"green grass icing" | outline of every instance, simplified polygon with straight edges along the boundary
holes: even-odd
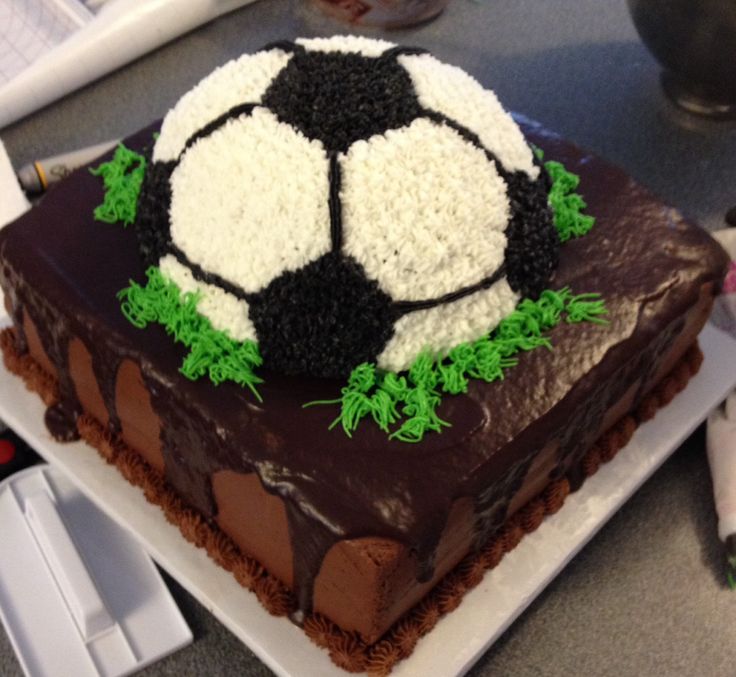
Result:
[[[547,161],[542,163],[550,177],[552,186],[550,191],[548,200],[553,212],[553,218],[561,244],[574,237],[579,237],[589,233],[595,222],[595,217],[581,213],[587,206],[582,196],[576,192],[580,182],[580,177],[566,169],[562,163],[555,161]],[[539,147],[532,146],[533,152],[539,160],[543,161],[544,153]]]
[[[552,208],[554,221],[561,243],[565,242],[574,237],[579,237],[589,233],[595,222],[595,217],[581,213],[588,206],[581,195],[575,192],[580,182],[580,177],[568,171],[561,163],[554,161],[548,161],[543,164],[552,180],[552,187],[549,194],[549,203]]]
[[[470,378],[491,382],[503,379],[505,370],[516,365],[518,353],[541,347],[552,349],[552,345],[545,333],[563,321],[570,323],[591,322],[599,324],[606,323],[604,301],[596,294],[573,294],[569,287],[558,291],[545,290],[536,301],[525,299],[489,335],[471,343],[460,344],[444,355],[434,356],[429,353],[420,353],[405,376],[382,371],[372,364],[364,363],[354,369],[339,398],[309,403],[305,406],[320,404],[340,404],[340,412],[330,428],[340,424],[347,435],[351,436],[363,418],[369,417],[393,439],[405,442],[420,442],[428,431],[439,431],[450,424],[439,417],[437,410],[444,394],[466,393]]]
[[[453,395],[466,392],[471,379],[493,382],[504,378],[505,371],[517,364],[519,353],[542,347],[553,349],[547,333],[560,322],[605,324],[606,307],[598,294],[575,294],[568,288],[544,291],[537,300],[526,299],[488,335],[473,342],[459,345],[442,356],[424,352],[416,358],[408,371],[400,374],[380,370],[375,364],[363,363],[354,368],[338,398],[307,403],[305,407],[321,404],[338,405],[341,409],[329,429],[339,425],[350,437],[364,418],[369,418],[393,439],[405,442],[420,442],[428,432],[438,432],[451,425],[436,413],[445,394]],[[257,343],[251,340],[240,342],[214,327],[196,308],[201,296],[197,293],[183,293],[154,266],[146,271],[147,281],[144,286],[134,282],[118,293],[123,314],[135,327],[144,328],[152,322],[161,325],[174,340],[190,349],[179,371],[192,381],[207,376],[213,384],[231,381],[248,388],[261,400],[256,386],[263,381],[254,371],[263,363]],[[90,171],[103,179],[105,190],[104,203],[95,209],[94,218],[110,223],[132,224],[135,220],[138,196],[146,167],[145,157],[119,144],[112,160]],[[587,234],[594,224],[594,217],[582,213],[587,204],[576,191],[580,180],[559,162],[547,161],[544,165],[552,180],[549,200],[561,242]]]
[[[254,371],[262,362],[257,343],[251,340],[237,341],[229,337],[226,332],[214,328],[208,319],[195,309],[200,298],[198,293],[182,293],[177,286],[162,275],[160,269],[152,267],[147,270],[147,283],[143,286],[133,281],[118,294],[123,314],[135,326],[142,329],[151,323],[160,324],[175,341],[190,349],[180,369],[181,373],[192,381],[206,375],[215,385],[228,380],[249,388],[260,401],[260,396],[255,386],[263,381]]]
[[[121,143],[117,146],[112,160],[105,162],[89,170],[93,175],[102,177],[105,193],[103,203],[94,209],[93,215],[95,219],[108,223],[122,222],[125,226],[132,224],[135,220],[137,209],[137,203],[147,164],[144,156],[129,149]]]

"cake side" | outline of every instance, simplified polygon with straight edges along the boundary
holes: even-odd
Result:
[[[388,675],[397,662],[410,655],[419,638],[431,630],[439,618],[457,607],[466,593],[480,582],[486,570],[494,568],[508,552],[518,544],[524,534],[533,532],[546,516],[560,510],[569,491],[568,478],[551,481],[543,492],[506,521],[496,536],[465,558],[435,586],[431,593],[393,625],[380,641],[369,642],[342,628],[320,613],[309,614],[304,619],[304,631],[312,641],[328,650],[333,661],[339,666],[351,672],[367,671],[371,675]],[[227,535],[184,504],[162,475],[119,439],[115,439],[92,416],[84,415],[78,419],[77,426],[82,437],[110,462],[115,464],[126,479],[142,489],[148,500],[162,507],[167,519],[179,528],[186,539],[205,550],[215,562],[232,573],[243,586],[254,592],[269,613],[280,616],[294,610],[294,596],[256,560],[242,554]],[[692,347],[650,394],[646,396],[634,414],[622,417],[583,457],[580,472],[586,477],[595,473],[601,464],[611,460],[628,441],[639,423],[653,417],[659,407],[666,406],[699,368],[703,357],[696,345]],[[0,346],[7,366],[26,381],[29,388],[38,392],[47,403],[55,402],[58,396],[51,376],[45,381],[38,381],[36,371],[42,368],[31,355],[17,353],[12,329],[6,329],[0,336]]]
[[[330,618],[346,629],[359,631],[366,641],[373,642],[404,613],[418,602],[470,550],[484,542],[487,525],[482,531],[477,523],[481,520],[468,497],[454,501],[434,554],[434,571],[429,581],[417,581],[417,559],[406,545],[391,539],[370,537],[342,540],[330,548],[322,563],[314,584],[314,609]],[[212,481],[216,511],[214,522],[246,553],[253,556],[272,574],[289,587],[293,587],[293,558],[287,513],[282,500],[266,492],[256,474],[222,470],[213,474]],[[116,386],[122,441],[140,453],[147,463],[160,472],[165,471],[158,436],[161,422],[152,409],[138,369],[131,361],[124,361],[120,367]],[[626,369],[624,375],[631,384],[621,398],[607,406],[598,428],[588,431],[565,429],[564,435],[576,431],[596,439],[637,406],[671,368],[694,339],[708,313],[711,301],[710,294],[704,294],[700,302],[687,314],[674,342],[653,359],[651,374],[647,379],[630,377]],[[544,491],[555,478],[566,477],[574,488],[578,486],[584,474],[582,457],[561,470],[558,464],[559,440],[550,438],[541,450],[535,448],[532,462],[523,475],[512,473],[508,480],[512,485],[510,501],[496,528]],[[91,356],[81,342],[75,339],[70,350],[70,372],[86,416],[105,429],[108,417],[91,364]],[[47,359],[38,344],[31,342],[29,353],[39,362]],[[113,455],[115,445],[109,441],[100,451]],[[614,391],[617,384],[603,383],[602,390]],[[621,379],[621,374],[616,373],[613,380]]]
[[[187,381],[177,372],[183,352],[172,348],[162,330],[151,326],[142,335],[121,318],[114,296],[130,276],[141,278],[142,266],[126,233],[92,221],[89,214],[102,197],[97,181],[81,172],[49,195],[43,205],[0,234],[3,280],[18,328],[32,318],[40,342],[64,389],[81,394],[83,380],[90,384],[84,408],[113,430],[118,428],[154,467],[163,468],[172,487],[207,519],[219,521],[244,550],[266,561],[281,580],[314,593],[314,606],[370,639],[379,635],[474,544],[486,538],[522,501],[519,495],[535,493],[548,477],[560,477],[574,468],[616,407],[635,406],[678,350],[699,329],[724,269],[725,258],[712,241],[610,166],[535,128],[530,140],[581,174],[582,189],[600,222],[590,235],[565,247],[554,284],[603,293],[611,314],[607,328],[560,325],[550,333],[554,350],[526,353],[502,383],[471,386],[468,394],[446,399],[440,413],[454,426],[409,449],[368,426],[360,428],[349,443],[339,432],[325,433],[335,413],[300,407],[339,385],[316,379],[290,379],[269,374],[262,389],[263,406],[235,387]],[[235,523],[243,507],[226,497],[228,482],[241,494],[240,479],[253,485],[251,498],[282,526],[277,556],[254,552],[253,536],[245,537]],[[360,571],[365,584],[352,613],[333,608],[349,586],[324,574],[325,569]],[[147,393],[159,424],[141,425],[140,397],[119,397],[128,380]],[[128,143],[138,149],[150,143],[150,129]],[[77,377],[70,377],[70,354],[76,367]],[[230,432],[248,430],[247,440]],[[75,243],[90,243],[82,252]]]

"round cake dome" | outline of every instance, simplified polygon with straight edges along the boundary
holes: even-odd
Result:
[[[485,336],[526,297],[536,297],[546,286],[556,266],[559,241],[547,200],[550,181],[515,123],[493,94],[460,69],[442,63],[422,50],[356,36],[277,43],[223,65],[183,96],[165,118],[142,186],[136,226],[143,256],[184,292],[199,291],[198,311],[236,341],[256,340],[266,367],[289,374],[339,377],[366,361],[391,372],[405,370],[424,349],[441,355],[457,345]]]

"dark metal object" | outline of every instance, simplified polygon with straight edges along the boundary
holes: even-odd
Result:
[[[725,220],[728,226],[732,227],[736,227],[736,205],[728,210],[725,216]]]
[[[41,457],[30,447],[26,444],[24,440],[9,428],[5,428],[0,434],[0,480],[3,480],[13,474],[25,468],[42,461]]]
[[[676,104],[692,113],[720,119],[736,118],[736,0],[627,0],[632,19],[644,43],[663,67],[662,84],[666,93]]]

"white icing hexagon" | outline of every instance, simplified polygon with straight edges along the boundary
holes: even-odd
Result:
[[[250,115],[231,120],[210,135],[197,141],[186,151],[171,177],[172,194],[170,216],[172,241],[195,263],[249,292],[256,292],[286,270],[296,270],[330,250],[329,189],[328,181],[329,165],[323,146],[319,141],[309,140],[292,127],[282,123],[268,110],[258,107]]]
[[[486,290],[482,290],[456,301],[429,309],[416,311],[403,316],[395,324],[395,333],[377,359],[377,363],[380,368],[397,372],[408,369],[414,360],[423,350],[428,349],[434,354],[443,354],[461,343],[476,340],[495,328],[501,320],[513,311],[520,299],[519,295],[511,289],[505,277]]]
[[[522,170],[535,179],[540,171],[533,163],[533,155],[520,130],[509,114],[503,109],[494,92],[485,89],[471,76],[460,68],[440,62],[429,54],[399,56],[398,61],[408,72],[413,82],[416,93],[422,106],[441,113],[475,133],[485,147],[496,155],[508,171]]]
[[[483,151],[474,146],[449,127],[424,119],[417,119],[409,126],[354,143],[341,160],[341,191],[344,252],[354,257],[395,301],[432,299],[476,283],[492,275],[503,262],[506,239],[504,232],[508,222],[510,209],[505,184]]]
[[[313,38],[309,39],[301,38],[296,40],[296,43],[301,45],[309,51],[354,53],[358,53],[368,57],[376,57],[381,55],[385,51],[397,45],[384,40],[367,38],[362,36],[352,35],[340,35],[327,38]]]
[[[188,138],[198,130],[235,106],[241,104],[260,102],[265,91],[281,70],[286,66],[292,55],[278,49],[245,55],[228,62],[215,70],[185,94],[167,114],[162,124],[161,131],[154,148],[153,157],[154,161],[166,161],[178,158]]]
[[[171,255],[166,255],[159,261],[159,267],[163,275],[176,284],[182,293],[200,293],[200,299],[197,305],[197,310],[209,320],[215,329],[226,332],[233,340],[242,341],[249,339],[257,341],[256,331],[249,317],[249,307],[246,301],[240,299],[218,287],[196,280],[189,269],[181,264]]]

